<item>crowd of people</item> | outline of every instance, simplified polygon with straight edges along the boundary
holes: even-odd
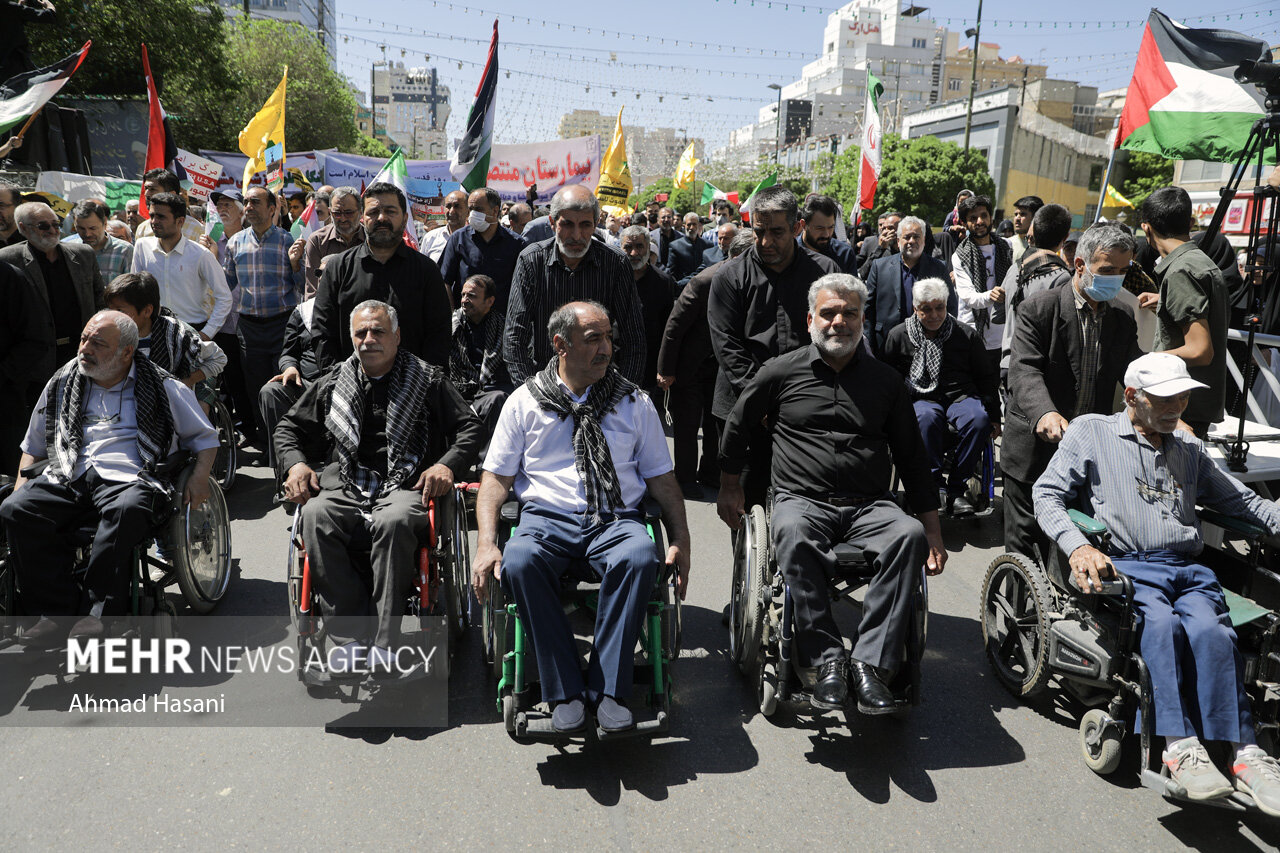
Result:
[[[987,509],[988,493],[968,487],[997,439],[1006,548],[1042,562],[1061,547],[1082,590],[1121,567],[1135,581],[1166,764],[1189,797],[1207,800],[1247,788],[1266,812],[1280,815],[1280,767],[1257,747],[1220,587],[1196,558],[1203,544],[1193,510],[1198,499],[1280,531],[1280,510],[1221,472],[1200,443],[1224,414],[1230,291],[1238,275],[1233,252],[1197,242],[1189,197],[1178,187],[1159,188],[1142,203],[1139,231],[1106,221],[1078,231],[1079,212],[1026,195],[1004,223],[990,198],[963,191],[940,227],[896,210],[850,225],[835,199],[772,187],[757,192],[746,222],[728,201],[714,201],[707,216],[650,203],[629,213],[604,213],[589,187],[563,187],[544,210],[482,188],[444,198],[444,222],[407,245],[408,203],[396,186],[322,187],[313,197],[322,225],[303,240],[289,231],[307,196],[225,188],[209,197],[222,229],[208,234],[174,174],[160,168],[144,175],[145,220],[136,203],[113,213],[98,199],[77,199],[67,220],[11,187],[0,188],[0,467],[20,485],[0,511],[19,565],[28,643],[66,634],[70,579],[51,570],[58,526],[77,506],[103,516],[74,636],[94,636],[122,605],[126,567],[119,540],[138,531],[136,476],[178,445],[209,461],[208,404],[220,393],[231,403],[241,435],[276,472],[280,499],[302,507],[321,611],[348,667],[390,655],[404,603],[398,594],[425,523],[425,503],[480,467],[473,591],[482,601],[496,575],[525,615],[557,730],[579,731],[589,710],[607,731],[630,728],[630,669],[641,609],[661,559],[673,566],[681,596],[689,588],[690,542],[684,500],[712,500],[732,530],[748,507],[771,499],[774,553],[795,595],[798,664],[816,669],[812,703],[832,709],[854,698],[864,714],[894,710],[886,679],[901,656],[913,572],[942,573],[947,560],[940,517],[964,518]],[[556,595],[557,578],[583,557],[601,573],[596,649],[585,677]],[[836,570],[832,546],[857,540],[875,567],[850,655],[832,615],[825,579]],[[1084,501],[1108,522],[1114,550],[1101,554],[1065,521],[1064,509]],[[661,502],[672,544],[655,556],[638,520],[644,494]],[[498,508],[512,490],[526,509],[504,553],[497,549]],[[359,535],[373,542],[373,588],[361,585],[346,553]],[[1198,738],[1234,744],[1233,780],[1217,771]],[[1135,311],[1153,313],[1155,340],[1140,343]],[[906,501],[889,500],[895,475]]]

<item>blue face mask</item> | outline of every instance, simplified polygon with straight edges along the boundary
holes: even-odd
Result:
[[[1090,282],[1081,289],[1091,299],[1097,302],[1108,302],[1115,298],[1122,286],[1125,278],[1125,274],[1106,275],[1092,274]]]

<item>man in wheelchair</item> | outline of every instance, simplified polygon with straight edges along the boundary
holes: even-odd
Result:
[[[483,426],[437,366],[429,365],[401,347],[396,309],[383,302],[368,299],[351,313],[352,355],[309,386],[276,428],[274,447],[286,499],[307,507],[300,525],[314,569],[314,588],[327,632],[335,647],[327,660],[334,673],[391,672],[415,554],[428,529],[427,502],[452,490],[456,472],[470,468],[483,441]],[[354,566],[350,544],[371,539],[372,586],[368,585]]]
[[[852,275],[833,273],[816,280],[808,291],[810,346],[770,360],[747,386],[727,422],[721,445],[720,517],[736,531],[746,508],[740,475],[749,453],[747,437],[753,424],[765,423],[772,433],[773,548],[794,600],[799,665],[819,667],[810,703],[821,709],[842,708],[848,696],[848,661],[841,633],[833,617],[827,581],[837,573],[834,543],[855,542],[869,557],[875,571],[865,596],[852,664],[859,710],[868,714],[892,713],[897,705],[884,677],[901,660],[913,595],[922,564],[934,575],[942,572],[946,558],[937,512],[938,499],[906,386],[892,368],[868,354],[861,345],[866,287]],[[917,518],[910,518],[890,497],[890,452]]]
[[[1235,749],[1231,770],[1235,788],[1251,795],[1262,812],[1280,817],[1280,765],[1258,746],[1242,675],[1243,666],[1221,587],[1213,571],[1196,560],[1204,545],[1194,509],[1199,502],[1273,532],[1280,532],[1280,507],[1264,499],[1221,470],[1191,433],[1176,429],[1192,390],[1206,386],[1190,378],[1184,360],[1167,353],[1151,353],[1132,361],[1125,375],[1125,410],[1112,416],[1086,415],[1073,422],[1052,461],[1033,487],[1034,510],[1044,531],[1068,555],[1072,579],[1085,592],[1102,590],[1101,582],[1118,570],[1130,578],[1141,628],[1139,648],[1151,677],[1156,735],[1165,737],[1163,760],[1174,782],[1194,801],[1230,796],[1234,785],[1215,767],[1200,739],[1228,742]],[[1068,505],[1088,510],[1110,531],[1112,554],[1104,554],[1091,544],[1068,517]]]
[[[53,644],[68,636],[67,624],[76,613],[80,594],[72,575],[74,533],[91,513],[99,518],[82,587],[89,601],[89,612],[69,627],[71,638],[101,636],[104,618],[126,613],[132,548],[151,530],[153,509],[159,494],[146,475],[180,448],[196,454],[196,467],[185,488],[184,503],[199,507],[209,496],[208,476],[219,444],[216,432],[202,413],[190,388],[137,353],[138,327],[128,316],[114,310],[95,313],[81,334],[77,358],[62,366],[45,386],[21,446],[22,456],[14,493],[0,508],[15,567],[24,612],[38,619],[17,636],[25,644]],[[43,471],[29,480],[24,471],[47,460]]]
[[[966,495],[967,484],[981,461],[989,439],[1000,435],[1000,408],[997,390],[998,376],[986,354],[985,344],[970,327],[947,314],[948,287],[941,279],[923,279],[912,288],[913,315],[890,331],[883,346],[883,358],[906,380],[936,486],[945,497],[947,511],[956,516],[972,515],[976,510]],[[947,430],[948,423],[957,430],[955,461],[949,480],[945,480],[945,459],[949,442]]]
[[[635,720],[626,703],[632,686],[633,655],[643,614],[659,565],[638,508],[647,490],[660,505],[671,539],[665,561],[678,567],[678,595],[685,596],[688,582],[690,539],[683,501],[657,413],[648,397],[614,368],[613,324],[602,304],[576,301],[554,311],[547,327],[555,355],[541,371],[516,390],[504,404],[486,459],[477,505],[479,544],[473,567],[473,590],[483,603],[490,576],[497,575],[519,609],[535,646],[543,699],[552,706],[552,725],[558,733],[572,733],[585,729],[587,705],[593,706],[600,728],[610,733],[632,729]],[[574,636],[560,601],[560,579],[578,559],[587,561],[601,577],[592,656],[584,682]],[[496,537],[500,508],[512,486],[523,507],[519,525],[501,552]]]

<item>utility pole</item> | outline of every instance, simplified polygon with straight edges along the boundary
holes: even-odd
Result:
[[[780,146],[780,122],[781,114],[780,107],[782,86],[772,82],[768,87],[777,91],[777,105],[775,111],[776,115],[775,136],[775,154],[774,163],[777,168],[779,164]]]
[[[974,28],[966,31],[966,35],[971,35],[973,39],[973,50],[970,87],[966,116],[964,140],[964,148],[965,152],[969,151],[972,120],[973,106],[977,83],[976,76],[977,72],[982,6],[982,0],[978,0],[977,20]]]
[[[243,5],[243,10],[245,19],[250,17],[250,0],[244,0]]]

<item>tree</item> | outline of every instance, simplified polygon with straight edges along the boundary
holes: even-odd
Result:
[[[697,210],[702,190],[702,180],[695,180],[688,187],[678,190],[674,189],[674,180],[670,178],[660,178],[645,187],[639,193],[634,193],[629,199],[633,206],[641,209],[657,195],[666,193],[670,196],[661,205],[673,208],[679,214]]]
[[[1174,171],[1174,161],[1166,159],[1160,155],[1146,152],[1128,151],[1126,177],[1117,188],[1136,208],[1155,190],[1172,184]]]
[[[185,148],[234,148],[235,137],[245,118],[228,109],[229,95],[237,90],[237,78],[226,60],[224,14],[215,0],[59,0],[59,22],[52,26],[29,26],[27,30],[37,66],[48,65],[78,50],[87,39],[94,42],[86,61],[61,91],[67,96],[86,95],[138,98],[146,94],[140,45],[147,43],[152,71],[178,145]]]
[[[943,142],[931,136],[905,140],[895,134],[885,134],[882,167],[875,200],[876,210],[896,210],[909,215],[915,215],[934,225],[940,225],[959,191],[967,187],[980,195],[994,195],[994,184],[988,172],[985,158],[975,148],[965,152],[954,142]],[[834,162],[832,179],[823,189],[824,193],[835,196],[850,212],[856,207],[857,184],[860,162],[860,149],[850,148],[842,152]]]

